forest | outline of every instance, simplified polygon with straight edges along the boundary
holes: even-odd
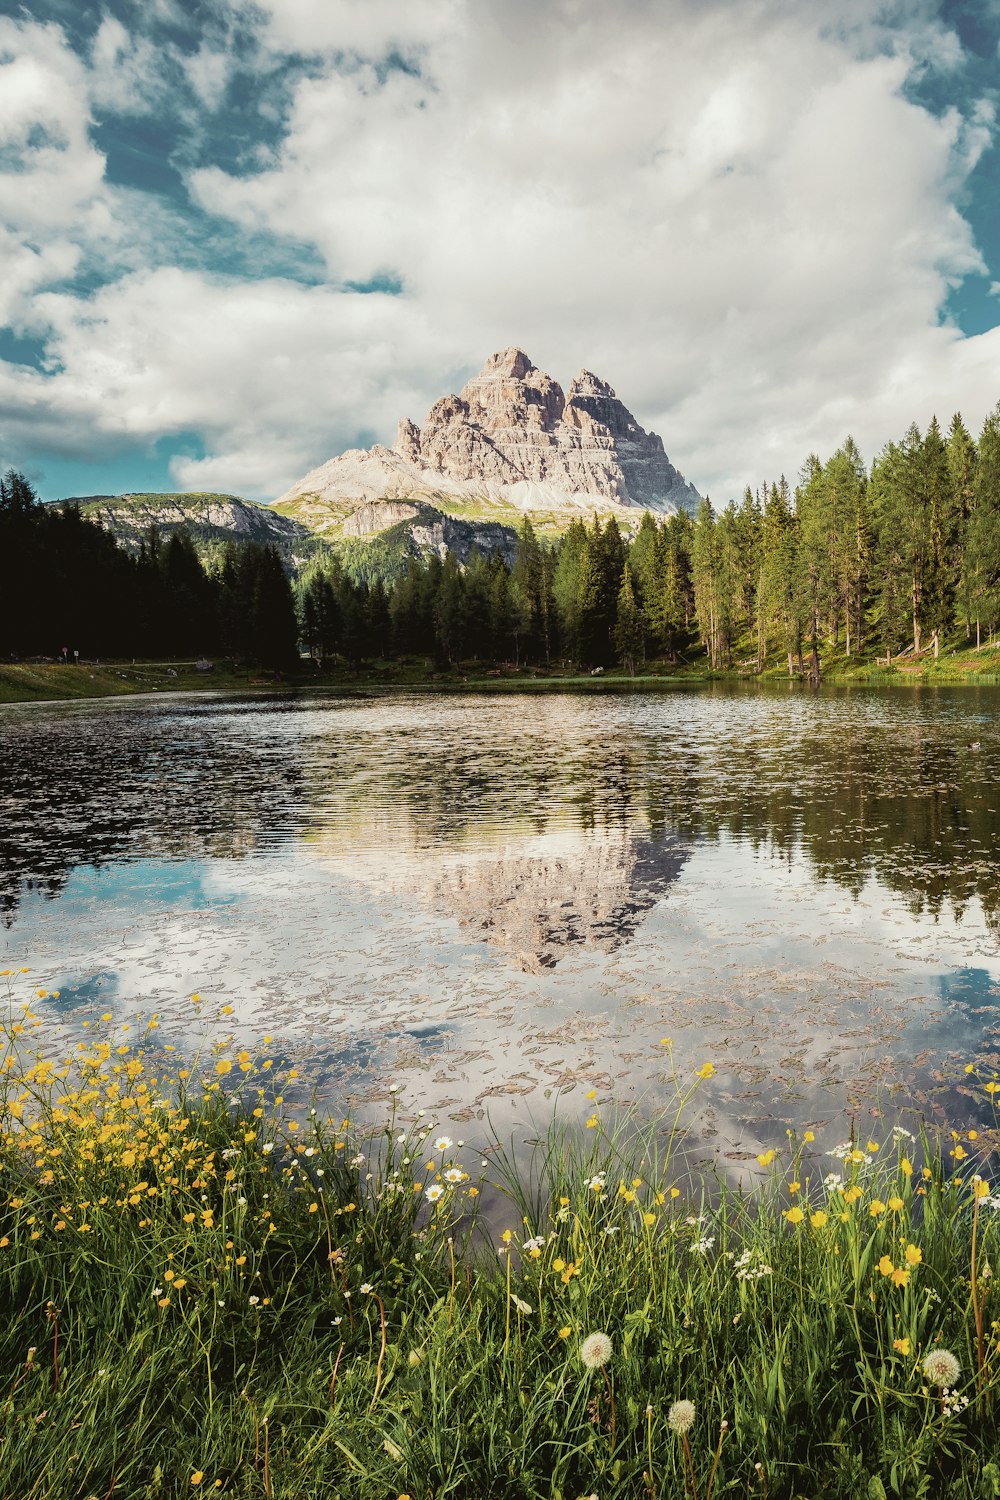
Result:
[[[819,679],[824,654],[890,658],[992,639],[1000,619],[1000,403],[975,440],[957,414],[944,434],[935,417],[923,434],[912,424],[900,441],[887,444],[868,469],[851,437],[824,463],[810,455],[793,491],[784,478],[757,486],[718,512],[705,499],[696,514],[658,518],[644,511],[634,535],[623,534],[615,519],[575,520],[558,541],[541,540],[525,518],[511,564],[499,554],[411,558],[387,580],[362,580],[345,569],[332,546],[291,579],[273,547],[229,543],[208,567],[182,529],[162,538],[151,532],[135,556],[71,506],[42,506],[24,476],[10,470],[0,482],[0,541],[6,581],[0,600],[0,658],[78,650],[85,656],[177,656],[221,653],[275,670],[291,668],[305,650],[316,663],[414,656],[441,670],[461,663],[638,668],[648,663],[703,660],[711,670],[762,669],[780,659],[791,673]]]

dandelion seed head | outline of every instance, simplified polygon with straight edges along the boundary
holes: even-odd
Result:
[[[695,1408],[694,1403],[688,1400],[681,1400],[672,1404],[668,1411],[667,1422],[671,1430],[678,1436],[684,1436],[692,1426],[695,1418]]]
[[[613,1350],[612,1340],[605,1332],[593,1332],[585,1337],[580,1348],[580,1357],[585,1367],[592,1370],[603,1367],[610,1360]]]
[[[923,1371],[929,1383],[941,1389],[947,1389],[954,1386],[960,1376],[960,1364],[954,1354],[943,1348],[930,1350],[923,1362]]]

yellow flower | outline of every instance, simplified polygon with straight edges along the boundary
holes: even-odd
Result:
[[[848,1204],[852,1204],[863,1196],[862,1190],[855,1185],[846,1190],[843,1195],[845,1200]]]
[[[696,1076],[705,1079],[709,1079],[715,1074],[716,1070],[714,1064],[710,1062],[705,1062],[697,1071]]]
[[[770,1165],[775,1158],[776,1153],[773,1149],[769,1149],[763,1153],[758,1154],[757,1159],[759,1164],[765,1167]]]
[[[595,1115],[591,1115],[586,1122],[586,1129],[595,1128],[598,1124],[598,1117]]]
[[[964,1070],[967,1075],[973,1073],[974,1069],[974,1065],[971,1063],[965,1065],[965,1069]]]
[[[1000,1086],[995,1082],[991,1082],[985,1086],[985,1091],[992,1096],[996,1094],[1000,1090]]]
[[[671,1199],[677,1199],[680,1195],[680,1190],[675,1187],[671,1187],[670,1191],[670,1195]]]
[[[984,1198],[988,1196],[990,1191],[989,1184],[985,1181],[981,1179],[976,1179],[973,1184],[973,1193],[976,1198]]]
[[[196,1217],[193,1212],[189,1212],[183,1215],[183,1222],[187,1224],[193,1223]]]
[[[957,1160],[961,1160],[966,1158],[967,1154],[961,1144],[958,1144],[950,1154]]]
[[[883,1255],[878,1262],[878,1269],[883,1276],[888,1277],[893,1275],[895,1269],[892,1259],[887,1255]]]
[[[801,1183],[797,1180],[789,1183],[788,1186],[790,1192],[794,1194],[800,1191]]]
[[[869,1210],[871,1217],[877,1217],[885,1212],[886,1205],[880,1200],[876,1198],[872,1200]]]
[[[215,1070],[218,1075],[227,1075],[231,1070],[233,1065],[231,1060],[224,1059],[219,1061],[215,1065]]]
[[[200,1486],[204,1478],[204,1472],[199,1470],[192,1473],[190,1482],[192,1486]]]
[[[909,1356],[911,1352],[911,1343],[908,1337],[895,1339],[893,1342],[893,1349],[905,1356]]]
[[[879,1148],[879,1144],[870,1139],[866,1142],[866,1150],[869,1152],[876,1152]]]
[[[560,1339],[566,1339],[571,1336],[572,1330],[570,1326],[564,1326],[559,1330],[558,1335]]]
[[[815,1141],[815,1133],[811,1130],[805,1130],[803,1138],[804,1142],[811,1143]]]
[[[552,1268],[554,1272],[562,1272],[565,1268],[565,1262],[562,1258],[557,1258],[553,1261]]]
[[[652,1226],[656,1221],[656,1216],[652,1211],[648,1211],[643,1214],[643,1221],[646,1226]]]
[[[784,1212],[784,1217],[792,1224],[798,1224],[804,1221],[805,1215],[801,1207],[797,1205]]]
[[[907,1269],[897,1268],[892,1272],[892,1278],[893,1284],[897,1287],[905,1287],[909,1284],[911,1272]]]
[[[897,1212],[903,1208],[904,1206],[903,1200],[897,1196],[892,1196],[888,1201],[888,1208],[892,1211]]]
[[[813,1227],[818,1228],[824,1227],[828,1221],[828,1214],[822,1210],[818,1210],[810,1215],[810,1222]]]
[[[170,1298],[164,1296],[158,1300],[157,1305],[159,1308],[164,1309],[171,1305]]]
[[[905,1176],[910,1177],[913,1170],[911,1162],[907,1158],[903,1158],[900,1163],[901,1170]]]
[[[905,1258],[908,1266],[914,1267],[922,1262],[922,1249],[911,1243],[906,1246],[905,1253]]]

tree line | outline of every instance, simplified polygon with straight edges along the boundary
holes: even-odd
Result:
[[[542,541],[525,518],[510,563],[502,554],[409,558],[392,579],[361,579],[348,572],[332,550],[314,559],[293,586],[274,548],[227,543],[217,564],[207,569],[183,529],[161,539],[153,531],[134,556],[71,507],[42,507],[24,478],[10,471],[0,483],[0,540],[9,579],[0,601],[0,652],[57,654],[68,641],[90,655],[225,653],[279,669],[293,664],[301,643],[317,663],[338,656],[353,664],[390,656],[414,656],[444,668],[463,662],[637,667],[649,660],[676,661],[703,650],[713,670],[739,665],[759,670],[779,652],[791,672],[819,676],[823,654],[939,652],[943,638],[979,644],[1000,625],[1000,404],[974,440],[957,414],[944,434],[935,417],[923,434],[912,424],[899,442],[889,442],[868,469],[851,437],[824,463],[811,454],[793,492],[784,477],[752,489],[717,513],[706,499],[693,517],[683,513],[659,519],[644,511],[635,535],[624,535],[615,519],[575,520],[558,541]]]
[[[11,469],[0,480],[0,553],[5,577],[0,594],[0,661],[30,656],[99,658],[128,656],[148,658],[225,654],[279,670],[296,662],[298,629],[292,589],[276,549],[252,543],[226,544],[217,568],[206,568],[183,528],[162,537],[153,528],[135,555],[125,550],[105,528],[82,517],[76,505],[44,506],[25,477]]]

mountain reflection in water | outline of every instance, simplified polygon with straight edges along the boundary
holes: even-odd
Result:
[[[58,1023],[70,1028],[91,1002],[128,1017],[159,1008],[178,1048],[198,1042],[181,1001],[194,990],[232,1000],[245,1044],[268,1031],[316,1061],[317,1075],[358,1092],[407,1073],[423,1081],[429,1106],[480,1114],[490,1099],[542,1099],[583,1079],[608,1090],[661,1088],[660,1034],[674,1035],[680,1065],[712,1055],[720,1069],[710,1088],[715,1129],[737,1141],[801,1110],[829,1113],[868,1080],[904,1079],[926,1094],[952,1062],[972,1054],[1000,1063],[991,991],[1000,975],[998,946],[1000,778],[997,689],[823,692],[714,688],[648,694],[453,696],[412,693],[370,698],[191,698],[0,708],[0,895],[7,966],[30,964],[40,984],[64,991]],[[977,974],[976,1001],[956,977]]]

